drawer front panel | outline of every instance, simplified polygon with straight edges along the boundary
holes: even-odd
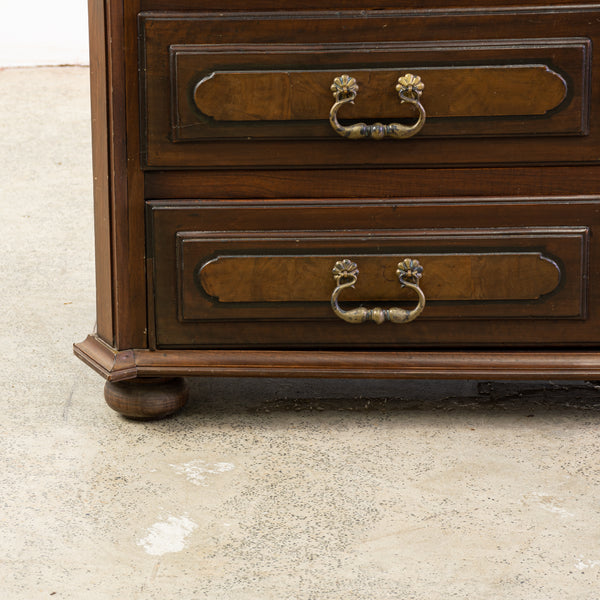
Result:
[[[144,147],[146,167],[291,166],[458,164],[597,161],[598,145],[590,128],[592,49],[597,11],[569,11],[562,7],[560,19],[544,11],[524,15],[467,13],[448,15],[383,11],[368,13],[239,14],[186,16],[147,12],[140,17],[140,32],[143,42],[142,75],[145,109]],[[420,100],[427,114],[425,125],[409,140],[360,140],[360,145],[341,138],[329,121],[334,99],[331,88],[334,78],[349,75],[358,85],[355,101],[340,108],[338,115],[341,125],[382,122],[411,126],[419,115],[413,103],[402,101],[396,88],[400,76],[411,74],[424,84]]]
[[[449,345],[511,343],[522,344],[583,342],[594,339],[587,311],[589,236],[594,203],[583,203],[582,221],[567,225],[557,224],[570,203],[527,203],[519,204],[425,201],[420,205],[383,202],[345,202],[334,206],[316,202],[297,205],[275,203],[267,207],[247,201],[232,204],[154,201],[149,203],[157,341],[160,346],[229,344],[244,346],[324,344],[330,346],[365,344],[371,346],[408,345],[438,343]],[[408,258],[419,261],[424,270],[419,284],[428,301],[418,320],[406,325],[385,324],[374,328],[372,323],[357,325],[342,322],[331,308],[331,297],[336,284],[331,271],[337,261],[346,259],[357,264],[359,273],[355,287],[344,292],[340,303],[349,310],[360,305],[409,308],[416,298],[412,290],[401,286],[396,274],[397,264]],[[458,227],[465,216],[482,226]],[[435,214],[436,229],[419,227],[433,222]],[[369,229],[355,227],[359,222],[369,223]],[[492,331],[503,330],[499,339]]]
[[[419,261],[425,270],[421,286],[430,304],[425,318],[467,316],[507,317],[512,316],[582,317],[582,298],[581,279],[573,287],[558,289],[564,277],[563,271],[577,272],[582,262],[582,250],[586,243],[587,230],[564,228],[522,231],[500,228],[486,231],[437,231],[433,230],[394,232],[367,230],[356,232],[279,232],[268,237],[263,233],[242,232],[238,234],[187,232],[178,234],[178,264],[180,299],[179,313],[184,320],[235,318],[285,319],[332,318],[329,303],[334,285],[332,269],[339,259],[348,259],[357,264],[361,274],[355,286],[344,294],[346,301],[411,301],[411,291],[398,285],[396,274],[397,263],[408,257]],[[547,294],[559,295],[550,303],[539,301]],[[467,307],[456,307],[457,302],[478,303]],[[303,310],[289,304],[309,303]]]
[[[331,86],[334,79],[345,72],[356,79],[359,86],[356,101],[340,113],[346,120],[411,119],[415,109],[399,101],[396,86],[399,75],[408,72],[420,77],[425,85],[423,100],[429,121],[419,137],[459,136],[466,137],[548,134],[582,135],[587,124],[588,97],[586,75],[589,70],[589,39],[545,41],[526,40],[509,43],[450,43],[351,45],[341,48],[334,45],[300,47],[296,49],[274,45],[253,53],[245,46],[234,46],[225,51],[219,46],[194,47],[176,46],[171,48],[172,78],[175,88],[172,134],[174,140],[196,140],[204,138],[254,138],[310,139],[337,138],[327,119],[333,100]],[[319,60],[313,70],[302,70],[302,65]],[[422,66],[422,62],[437,63],[438,67]],[[392,68],[380,68],[385,64],[405,65]],[[558,66],[549,67],[550,54]],[[260,63],[266,63],[262,70],[254,70]],[[189,97],[189,89],[193,89],[193,101]]]

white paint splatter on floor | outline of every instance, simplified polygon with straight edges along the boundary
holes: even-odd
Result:
[[[151,526],[148,530],[147,536],[137,541],[137,545],[142,546],[148,554],[159,556],[168,553],[178,552],[184,549],[185,545],[185,539],[197,528],[197,524],[185,516],[178,517],[170,516],[164,521],[160,521]]]
[[[207,463],[200,459],[178,465],[169,465],[174,469],[177,474],[182,474],[186,476],[187,480],[196,485],[207,485],[207,477],[210,475],[215,475],[233,470],[236,467],[231,463],[224,462],[212,463]]]
[[[584,560],[583,554],[582,556],[581,554],[578,560],[575,565],[576,569],[583,570],[600,566],[600,561]]]
[[[574,514],[561,507],[557,503],[557,499],[549,494],[538,492],[534,492],[532,495],[537,505],[546,511],[554,513],[559,515],[564,518],[567,517],[573,517]]]

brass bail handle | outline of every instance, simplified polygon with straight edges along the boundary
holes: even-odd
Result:
[[[407,258],[398,263],[396,274],[402,287],[407,287],[415,291],[418,297],[418,305],[410,311],[398,307],[384,308],[376,307],[372,308],[360,307],[346,311],[341,308],[338,303],[339,296],[344,289],[354,286],[357,281],[359,272],[357,265],[348,259],[344,259],[336,262],[332,271],[336,285],[331,297],[331,305],[335,314],[344,321],[355,324],[373,321],[378,324],[388,321],[395,323],[407,323],[417,318],[422,312],[426,303],[425,295],[419,286],[419,281],[423,272],[423,268],[416,259]]]
[[[417,121],[409,126],[398,123],[391,123],[387,124],[377,123],[370,125],[361,122],[347,126],[341,125],[337,118],[338,111],[344,104],[353,103],[358,93],[359,87],[355,78],[345,74],[335,78],[331,86],[335,102],[330,110],[329,119],[331,126],[340,136],[352,139],[370,139],[379,140],[387,137],[395,139],[400,139],[412,137],[421,130],[425,123],[426,117],[426,111],[420,100],[424,88],[424,84],[419,76],[408,73],[398,78],[396,87],[401,103],[409,103],[417,109],[419,114]]]

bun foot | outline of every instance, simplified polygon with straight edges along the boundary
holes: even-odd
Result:
[[[183,378],[137,378],[137,379],[115,382],[107,381],[104,388],[104,395],[108,406],[125,417],[136,419],[160,419],[168,416],[178,411],[186,404],[189,394],[187,384]]]

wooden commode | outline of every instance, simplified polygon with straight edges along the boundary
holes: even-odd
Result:
[[[130,417],[162,417],[179,409],[186,401],[185,376],[527,379],[600,379],[600,153],[600,17],[600,2],[488,0],[353,1],[347,0],[232,0],[219,4],[205,0],[89,0],[97,285],[97,331],[75,347],[75,354],[106,378],[105,397],[110,407]]]

